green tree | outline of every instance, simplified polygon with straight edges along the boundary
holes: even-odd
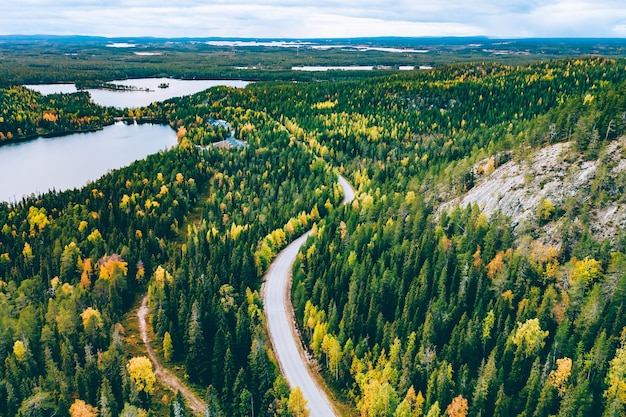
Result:
[[[52,394],[48,392],[37,392],[24,400],[19,408],[17,415],[19,417],[45,417],[53,415],[55,412],[55,407]]]
[[[207,389],[206,398],[206,402],[207,406],[206,413],[211,417],[224,417],[225,414],[223,413],[221,404],[220,404],[217,391],[215,389],[211,384]]]
[[[128,403],[125,403],[123,408],[121,412],[120,413],[119,417],[143,417],[147,416],[147,413],[142,409]]]
[[[192,306],[192,312],[188,329],[187,346],[187,353],[185,359],[185,365],[186,371],[192,381],[200,382],[205,380],[207,371],[207,362],[205,352],[206,342],[204,338],[204,334],[200,320],[200,313],[198,303],[194,302]]]
[[[111,417],[115,415],[119,409],[115,398],[113,395],[110,383],[107,378],[104,378],[100,387],[100,394],[98,403],[99,409],[99,413],[100,417]]]

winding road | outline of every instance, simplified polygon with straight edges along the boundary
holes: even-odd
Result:
[[[283,374],[292,388],[299,386],[308,404],[312,417],[328,417],[337,416],[330,400],[311,375],[302,349],[299,345],[300,341],[295,329],[294,313],[290,298],[291,276],[292,266],[299,251],[312,232],[309,230],[279,253],[266,273],[264,287],[264,308],[270,337]],[[146,294],[143,299],[137,314],[139,323],[141,338],[146,347],[148,355],[154,366],[157,378],[174,392],[179,391],[186,400],[189,407],[196,415],[203,415],[207,405],[199,399],[174,375],[162,367],[151,346],[147,331],[147,323],[146,318],[148,311]],[[354,199],[355,191],[344,177],[338,176],[338,182],[343,187],[344,204],[350,203]]]
[[[205,403],[199,399],[174,375],[162,367],[151,346],[148,338],[146,317],[148,312],[147,299],[147,295],[143,298],[141,306],[138,311],[139,324],[141,337],[146,347],[150,359],[154,365],[156,376],[161,383],[167,386],[174,392],[180,392],[186,400],[188,407],[192,410],[195,415],[204,415],[206,407]]]
[[[328,417],[337,416],[332,404],[325,392],[321,389],[311,374],[302,350],[300,339],[295,329],[294,313],[290,298],[291,276],[293,264],[299,251],[311,233],[309,230],[279,253],[266,273],[263,293],[264,297],[264,308],[271,341],[283,374],[292,388],[299,387],[308,403],[311,417]],[[343,189],[344,198],[343,202],[347,204],[353,200],[355,193],[352,187],[344,177],[339,176],[338,180]]]
[[[341,186],[342,186],[343,190],[344,198],[343,203],[346,204],[351,203],[355,196],[355,191],[351,185],[343,176],[339,175],[338,177],[338,181]]]

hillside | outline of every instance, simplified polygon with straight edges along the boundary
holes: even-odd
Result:
[[[293,301],[312,354],[327,368],[327,378],[364,416],[455,415],[485,416],[620,415],[625,411],[617,386],[625,380],[623,370],[625,316],[622,309],[625,292],[623,222],[623,113],[626,109],[623,81],[607,81],[610,70],[593,75],[582,68],[593,61],[580,60],[517,68],[450,68],[447,79],[432,81],[447,99],[436,101],[437,93],[416,89],[422,101],[414,100],[417,115],[404,107],[405,117],[388,103],[397,100],[406,103],[414,85],[387,86],[386,101],[377,104],[377,115],[364,104],[375,86],[360,85],[360,114],[372,115],[371,126],[395,118],[398,139],[375,140],[372,135],[346,132],[329,121],[318,135],[353,172],[360,192],[357,203],[340,215],[331,214],[295,268]],[[355,145],[361,158],[349,163],[343,140]],[[401,120],[410,120],[408,128],[413,130],[420,119],[432,121],[404,136]],[[590,74],[583,84],[566,80],[574,74]],[[316,126],[309,116],[298,116],[300,125]],[[343,121],[358,116],[346,109]]]
[[[626,172],[625,138],[622,137],[605,145],[597,159],[588,160],[575,150],[575,145],[571,142],[556,143],[539,149],[520,151],[517,157],[487,173],[485,169],[491,160],[484,160],[473,167],[473,171],[482,173],[472,189],[441,204],[440,210],[448,210],[457,205],[462,207],[475,204],[490,217],[499,211],[510,219],[511,225],[518,236],[528,232],[548,243],[561,247],[567,205],[575,201],[581,203],[591,202],[588,211],[571,219],[582,228],[582,215],[593,238],[600,243],[606,238],[613,243],[622,235],[626,222],[626,208],[622,191],[625,184]]]

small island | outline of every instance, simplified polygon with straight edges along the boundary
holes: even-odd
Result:
[[[169,83],[160,83],[158,86],[158,88],[163,89],[169,88]]]

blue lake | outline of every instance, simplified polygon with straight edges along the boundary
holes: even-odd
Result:
[[[94,102],[103,106],[109,106],[122,108],[126,107],[133,108],[147,106],[154,102],[164,101],[171,98],[189,95],[217,86],[226,86],[242,88],[251,82],[239,80],[184,80],[164,78],[146,78],[144,79],[120,80],[109,81],[113,84],[136,88],[136,91],[128,91],[93,89],[87,89]],[[57,93],[70,93],[78,91],[74,84],[46,84],[42,85],[26,85],[24,86],[44,94]],[[167,84],[169,88],[159,88],[160,84]]]
[[[71,134],[67,136],[48,138],[41,138],[21,143],[5,145],[0,148],[0,200],[12,202],[21,199],[23,195],[40,194],[51,189],[62,190],[81,187],[105,174],[110,170],[127,166],[136,160],[144,158],[148,155],[177,145],[176,132],[167,125],[144,124],[140,125],[127,125],[120,122],[95,132]]]

